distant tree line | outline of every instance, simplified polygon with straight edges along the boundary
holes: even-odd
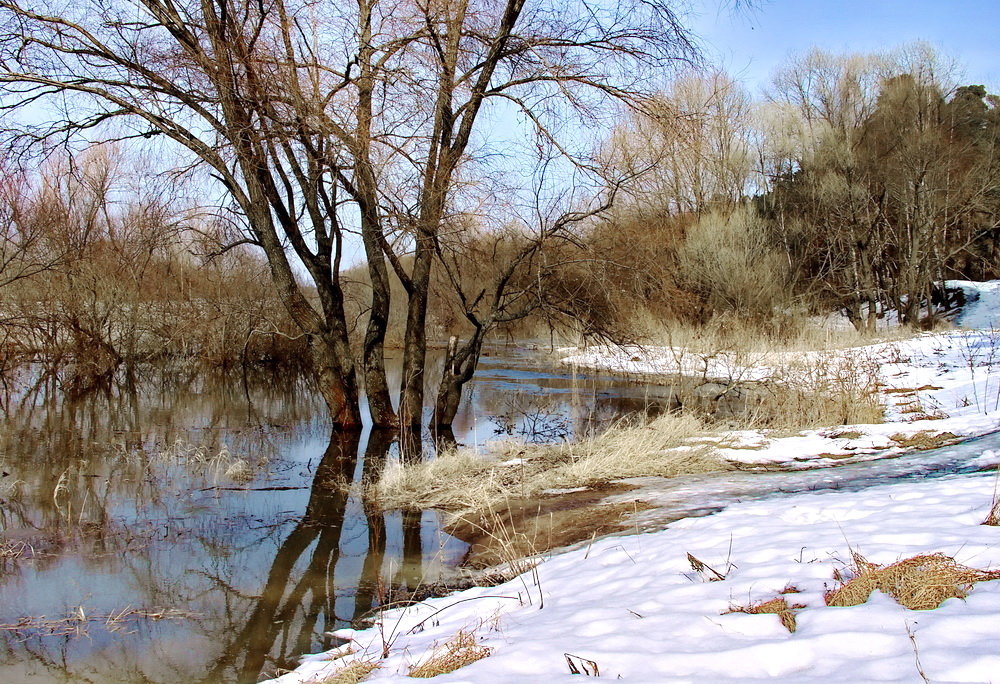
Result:
[[[626,189],[625,198],[606,219],[594,223],[585,238],[597,267],[566,272],[566,283],[593,282],[592,291],[619,293],[609,301],[593,301],[597,318],[623,329],[638,316],[702,322],[722,314],[778,328],[793,310],[817,313],[841,310],[860,331],[871,331],[888,312],[910,327],[931,326],[936,322],[941,283],[948,278],[983,280],[1000,276],[1000,99],[980,85],[955,86],[950,63],[920,43],[880,55],[835,55],[816,50],[790,61],[775,76],[763,100],[756,101],[737,83],[721,73],[696,73],[674,81],[662,94],[658,109],[629,118],[610,139],[607,153],[613,164],[627,168],[650,167]]]

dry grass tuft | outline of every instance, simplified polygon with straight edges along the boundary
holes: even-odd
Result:
[[[995,487],[992,500],[991,509],[986,518],[981,524],[991,526],[1000,526],[1000,488]],[[998,469],[998,481],[1000,481],[1000,469]]]
[[[1000,526],[1000,498],[994,498],[994,500],[990,511],[987,517],[982,524],[990,526]]]
[[[827,434],[828,437],[834,439],[847,439],[849,440],[858,439],[866,435],[864,433],[856,430],[843,430],[841,431],[835,431]]]
[[[452,672],[491,655],[493,648],[479,646],[473,633],[461,630],[453,638],[446,642],[443,649],[433,655],[422,663],[411,668],[407,676],[415,678],[429,678]]]
[[[731,467],[707,445],[692,446],[688,440],[706,431],[700,421],[689,415],[664,415],[643,426],[619,425],[598,436],[575,443],[544,445],[501,443],[485,456],[466,449],[439,454],[435,460],[411,465],[391,464],[374,487],[373,498],[384,509],[409,508],[436,508],[462,514],[502,509],[510,497],[533,497],[548,489],[572,488],[597,484],[623,478],[651,475],[667,476],[725,470]]]
[[[921,450],[929,450],[949,445],[960,441],[960,437],[950,432],[921,431],[916,433],[910,434],[898,433],[890,436],[890,439],[900,446],[908,449]]]
[[[317,681],[317,684],[357,684],[362,681],[375,670],[380,667],[378,661],[372,660],[356,660],[340,668],[334,672]]]
[[[789,604],[784,595],[770,600],[745,606],[732,606],[722,614],[736,613],[757,614],[774,614],[778,616],[782,624],[790,633],[794,633],[797,627],[795,611],[807,607],[803,604]],[[795,593],[787,588],[782,593]]]
[[[21,498],[25,484],[23,480],[11,477],[0,481],[0,498],[12,500],[18,500]]]
[[[837,588],[826,593],[825,598],[827,606],[855,606],[866,602],[873,591],[878,590],[890,596],[903,606],[913,610],[932,610],[949,598],[965,598],[975,583],[1000,579],[1000,571],[989,571],[972,568],[959,564],[952,558],[939,553],[914,556],[884,567],[871,563],[855,552],[853,556],[854,564],[854,577]]]

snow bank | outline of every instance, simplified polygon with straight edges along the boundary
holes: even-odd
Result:
[[[942,552],[969,566],[1000,569],[1000,527],[982,526],[996,491],[996,476],[976,474],[878,486],[858,491],[813,492],[734,504],[712,516],[683,519],[653,533],[600,539],[589,546],[546,559],[533,571],[497,587],[475,589],[382,614],[371,630],[338,632],[350,642],[336,651],[306,657],[300,669],[274,680],[280,684],[320,682],[351,662],[370,661],[380,665],[368,679],[379,681],[401,680],[461,632],[470,633],[493,654],[436,679],[445,682],[527,682],[576,681],[566,658],[580,668],[596,664],[604,678],[651,682],[722,682],[779,679],[783,682],[921,681],[922,672],[930,681],[987,682],[1000,674],[1000,581],[980,582],[965,599],[949,599],[933,611],[911,611],[877,591],[863,606],[827,608],[823,592],[835,586],[834,572],[848,570],[852,550],[881,565],[920,554]],[[837,455],[883,457],[904,449],[906,435],[949,433],[960,438],[1000,429],[1000,280],[989,283],[960,283],[969,302],[957,322],[977,329],[934,334],[862,348],[861,353],[877,360],[889,423],[881,425],[838,426],[778,439],[757,430],[726,435],[728,458],[752,463],[793,462]],[[672,349],[593,350],[566,360],[581,365],[640,373],[691,372],[729,379],[766,379],[768,364],[741,365],[731,358],[685,359]],[[727,613],[730,608],[770,600],[791,586],[788,601],[806,606],[797,612],[798,631],[790,633],[775,615]],[[689,553],[726,577],[713,582],[692,569]],[[996,454],[983,449],[969,460],[996,463]]]
[[[878,367],[880,395],[886,407],[886,423],[877,425],[852,425],[805,431],[794,437],[773,438],[763,431],[734,432],[729,436],[735,448],[721,450],[725,457],[742,463],[761,464],[801,461],[821,456],[891,455],[905,450],[905,439],[895,440],[920,433],[951,434],[961,438],[981,435],[1000,429],[1000,280],[981,283],[948,280],[949,287],[963,288],[968,302],[956,320],[968,329],[922,334],[910,339],[826,352],[788,352],[750,355],[722,353],[704,356],[666,347],[597,348],[564,357],[565,364],[627,373],[665,375],[680,373],[730,382],[763,381],[780,377],[783,383],[794,377],[796,366],[822,370],[824,363],[834,368],[853,363]]]
[[[1000,568],[1000,528],[981,526],[993,494],[995,477],[979,475],[878,487],[860,492],[813,493],[737,505],[709,517],[682,520],[654,534],[602,539],[591,546],[548,559],[531,574],[493,588],[477,588],[401,611],[384,613],[378,626],[364,631],[343,630],[355,652],[343,660],[310,659],[298,671],[275,680],[281,684],[319,681],[352,660],[378,660],[372,681],[399,680],[462,629],[474,633],[480,645],[494,649],[491,656],[438,678],[441,682],[528,682],[573,681],[564,653],[596,663],[603,678],[650,682],[731,681],[777,678],[784,682],[919,681],[916,659],[931,681],[991,681],[1000,671],[996,626],[1000,623],[1000,581],[979,583],[966,599],[949,599],[933,611],[910,611],[878,592],[864,605],[842,608],[825,607],[823,593],[837,584],[832,575],[848,567],[852,549],[881,565],[922,553],[942,552],[977,568]],[[798,631],[789,634],[775,615],[724,614],[729,608],[773,598],[789,586],[799,590],[786,598],[805,607],[797,612]],[[691,568],[688,552],[725,576],[724,581],[709,581]]]

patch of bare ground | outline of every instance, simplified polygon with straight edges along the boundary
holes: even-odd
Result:
[[[959,564],[952,558],[940,553],[918,555],[884,567],[870,562],[854,551],[852,577],[845,580],[838,572],[835,576],[842,585],[824,594],[827,606],[855,606],[866,602],[872,593],[877,590],[890,596],[900,604],[912,610],[932,610],[949,598],[965,598],[977,582],[1000,579],[1000,571],[981,570]]]
[[[943,388],[936,386],[927,384],[919,387],[895,387],[882,389],[882,392],[886,394],[892,394],[911,395],[919,391],[928,391],[939,390]]]
[[[640,501],[605,504],[601,503],[606,497],[635,489],[628,485],[614,483],[602,485],[583,491],[526,498],[511,498],[497,508],[483,512],[470,512],[458,517],[446,526],[445,531],[470,545],[463,563],[478,568],[489,567],[591,539],[603,535],[621,531],[624,523],[631,514],[651,508],[649,504]]]

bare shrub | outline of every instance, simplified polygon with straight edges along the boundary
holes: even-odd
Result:
[[[686,289],[698,295],[712,312],[737,312],[742,316],[761,321],[771,320],[776,311],[790,308],[788,265],[787,259],[769,246],[764,222],[749,208],[743,207],[728,213],[713,211],[703,216],[691,226],[677,252],[677,281]]]

